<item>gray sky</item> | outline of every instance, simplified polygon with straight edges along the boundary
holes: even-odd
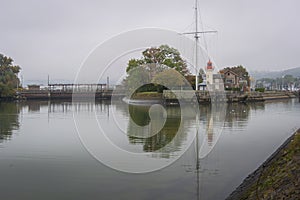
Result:
[[[1,0],[0,25],[0,52],[13,58],[22,68],[22,74],[25,79],[47,79],[47,73],[51,78],[73,80],[82,62],[95,47],[109,38],[122,32],[138,28],[151,27],[170,29],[180,32],[191,31],[193,27],[194,13],[193,14],[194,0],[128,0],[124,1],[108,0],[53,0],[49,1],[35,0]],[[206,38],[209,52],[220,67],[241,64],[251,70],[277,70],[291,68],[300,66],[300,16],[299,12],[300,1],[295,0],[199,0],[199,4],[204,28],[218,30],[218,34]]]

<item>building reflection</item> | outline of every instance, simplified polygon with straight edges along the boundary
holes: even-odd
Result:
[[[101,113],[105,112],[105,113],[109,112],[109,107],[111,104],[111,102],[106,100],[102,101],[97,101],[93,102],[89,101],[64,101],[49,101],[47,107],[48,105],[48,112],[51,113],[63,113],[82,112],[94,112]]]
[[[213,124],[213,117],[209,117],[206,127],[206,131],[208,144],[210,146],[212,146],[214,137]]]
[[[265,108],[265,104],[262,102],[257,102],[249,104],[241,103],[228,104],[226,113],[225,128],[226,128],[237,129],[235,128],[241,129],[247,126],[248,120],[251,113],[251,110],[264,110]]]
[[[69,101],[57,101],[59,100],[51,101],[42,101],[33,100],[29,101],[21,102],[18,104],[20,105],[26,110],[30,113],[39,112],[48,112],[49,114],[54,113],[62,113],[83,112],[95,112],[95,111],[100,113],[105,112],[110,108],[108,108],[111,104],[111,102],[106,100],[104,101],[97,101],[93,102],[87,101],[79,101],[75,102]]]
[[[207,156],[214,147],[216,144],[222,132],[223,127],[226,119],[227,104],[225,103],[212,103],[214,104],[206,105],[200,105],[199,110],[200,108],[200,122],[199,120],[200,125],[197,132],[196,139],[196,145],[197,159],[201,159]]]
[[[41,104],[41,102],[38,102],[38,103],[34,101],[32,101],[34,102],[30,101],[28,102],[27,103],[28,107],[28,111],[31,112],[40,112]],[[46,101],[45,103],[47,103]]]

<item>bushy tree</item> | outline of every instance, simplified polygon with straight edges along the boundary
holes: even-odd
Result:
[[[16,90],[18,83],[19,85],[19,80],[17,76],[20,70],[20,67],[16,65],[13,65],[13,59],[2,54],[0,54],[0,98],[7,98],[11,97],[15,95],[15,88]]]
[[[142,57],[139,59],[133,59],[129,60],[126,70],[128,76],[124,82],[129,90],[133,89],[137,85],[142,85],[141,83],[145,82],[145,81],[149,83],[154,80],[157,82],[158,78],[155,79],[156,76],[159,75],[160,79],[170,74],[168,73],[163,73],[168,67],[174,69],[182,75],[181,79],[177,79],[177,83],[182,81],[180,80],[189,75],[189,71],[188,71],[186,62],[182,59],[180,54],[178,50],[167,45],[162,45],[158,47],[153,47],[149,48],[142,52]],[[137,92],[142,91],[156,91],[160,92],[165,89],[162,85],[156,84],[146,84],[140,88]],[[147,77],[144,72],[148,73]]]
[[[134,68],[135,68],[144,64],[155,64],[164,65],[176,70],[184,76],[189,74],[189,71],[188,71],[186,62],[182,59],[180,54],[178,50],[174,48],[167,45],[162,45],[158,47],[153,47],[149,48],[142,52],[142,58],[138,59],[133,59],[129,60],[128,65],[126,69],[126,72],[128,72]]]
[[[185,78],[180,74],[174,70],[172,69],[168,69],[159,73],[153,78],[152,82],[156,84],[165,85],[163,86],[179,87],[188,86],[189,84]]]

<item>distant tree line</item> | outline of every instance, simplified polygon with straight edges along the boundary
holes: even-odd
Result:
[[[268,90],[285,90],[296,89],[300,89],[300,77],[295,77],[292,75],[283,75],[285,76],[274,78],[264,78],[256,80],[256,88],[265,88]]]

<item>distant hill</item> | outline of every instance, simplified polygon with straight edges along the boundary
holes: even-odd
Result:
[[[293,75],[295,77],[300,77],[300,67],[296,67],[298,68],[294,68],[280,71],[250,71],[250,76],[254,77],[255,81],[256,80],[263,78],[279,78],[285,75]]]

